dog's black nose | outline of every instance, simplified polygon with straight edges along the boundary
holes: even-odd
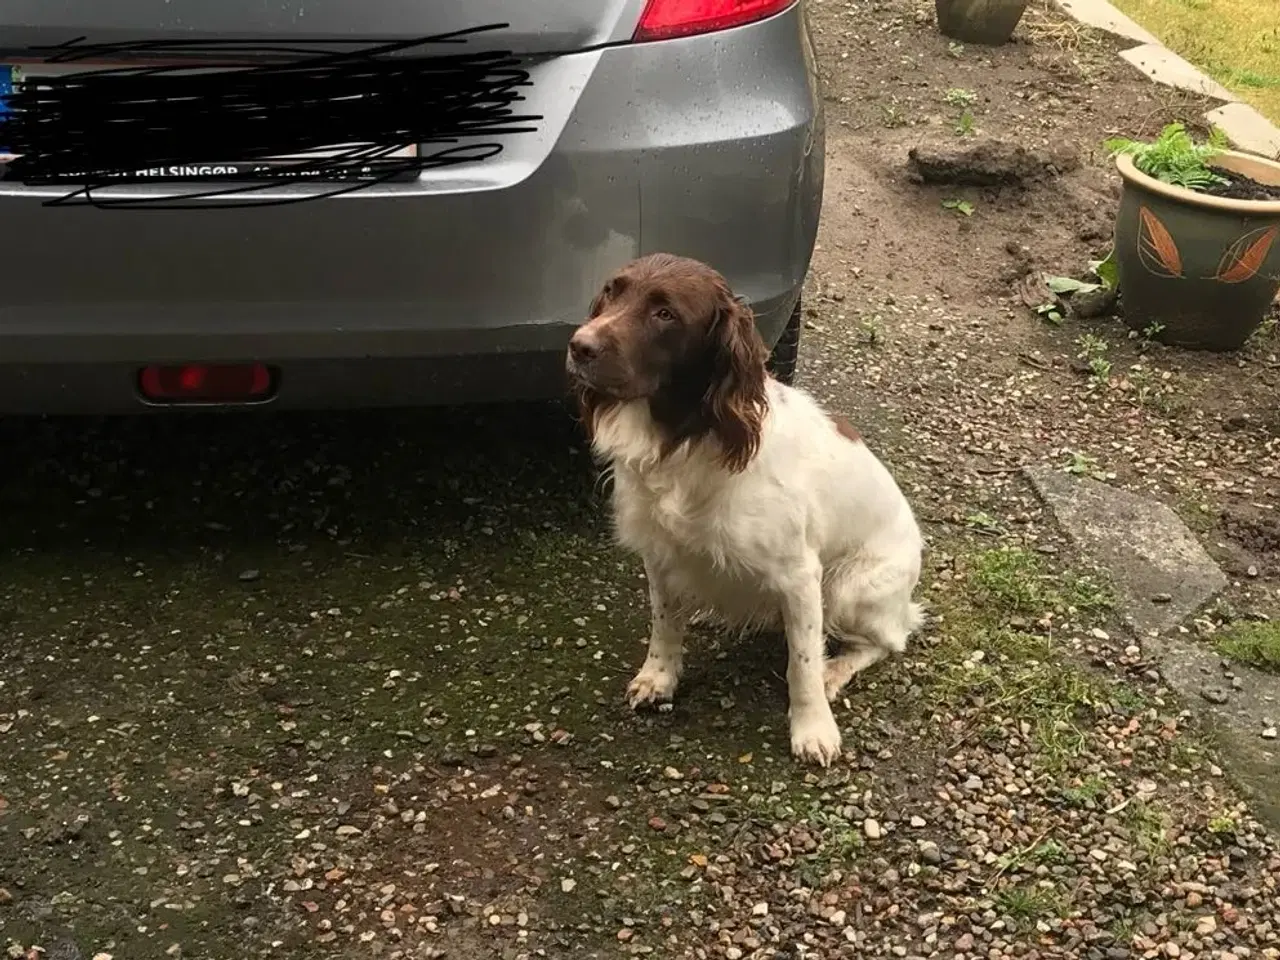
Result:
[[[572,337],[569,344],[570,355],[576,363],[583,364],[594,360],[600,353],[599,343],[595,336],[584,329],[580,329]]]

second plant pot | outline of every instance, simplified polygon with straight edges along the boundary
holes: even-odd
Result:
[[[957,40],[994,46],[1007,43],[1028,5],[1029,0],[934,0],[939,30],[945,35]]]
[[[1266,316],[1280,287],[1280,200],[1246,200],[1217,197],[1164,183],[1137,170],[1129,156],[1119,155],[1116,162],[1124,183],[1115,231],[1115,253],[1124,320],[1131,329],[1162,343],[1196,349],[1227,351],[1240,349]],[[1280,188],[1280,163],[1243,153],[1225,152],[1211,160],[1211,166],[1246,176],[1259,183]]]

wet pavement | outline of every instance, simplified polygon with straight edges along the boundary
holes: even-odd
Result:
[[[380,781],[426,775],[424,757],[449,767],[541,744],[593,738],[587,724],[600,709],[620,713],[612,693],[633,650],[617,636],[641,637],[640,581],[607,545],[588,468],[564,409],[556,406],[401,414],[5,424],[0,618],[6,637],[0,661],[0,874],[6,937],[46,944],[88,926],[94,949],[113,942],[123,958],[155,955],[232,956],[236,945],[290,944],[308,909],[275,902],[296,857],[323,857],[360,837]]]

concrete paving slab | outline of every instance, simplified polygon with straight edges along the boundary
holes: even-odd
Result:
[[[1207,722],[1237,782],[1248,790],[1261,815],[1280,829],[1280,741],[1273,737],[1280,720],[1280,677],[1224,661],[1214,651],[1210,643],[1188,634],[1174,634],[1148,642],[1144,648],[1154,658],[1164,681]]]
[[[1206,113],[1206,120],[1221,129],[1238,149],[1274,159],[1280,158],[1280,129],[1254,108],[1244,103],[1230,103]]]
[[[1280,677],[1224,661],[1207,641],[1182,625],[1227,585],[1227,578],[1174,512],[1162,503],[1086,478],[1075,477],[1055,468],[1039,467],[1025,470],[1032,485],[1084,558],[1108,574],[1118,595],[1121,615],[1132,625],[1165,682],[1204,720],[1228,761],[1234,781],[1250,795],[1260,816],[1280,826],[1280,741],[1274,740],[1274,728],[1280,721]]]
[[[1228,584],[1225,575],[1174,512],[1164,504],[1094,480],[1071,475],[1054,468],[1038,467],[1025,471],[1039,495],[1080,552],[1109,576],[1117,592],[1122,614],[1139,634],[1162,633],[1178,627]]]
[[[1057,6],[1074,19],[1087,25],[1106,32],[1133,40],[1141,44],[1158,44],[1157,38],[1113,6],[1105,0],[1056,0]]]
[[[1156,43],[1149,43],[1121,52],[1120,56],[1157,82],[1180,89],[1234,103],[1238,98],[1224,87],[1204,74],[1184,59]]]

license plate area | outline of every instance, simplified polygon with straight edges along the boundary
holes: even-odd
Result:
[[[9,112],[7,99],[14,91],[16,85],[22,81],[22,72],[21,67],[0,65],[0,164],[14,157],[4,144],[4,121]]]
[[[313,180],[327,182],[367,181],[394,182],[417,179],[418,173],[409,162],[407,170],[387,170],[387,162],[411,161],[419,156],[417,145],[410,145],[386,152],[372,144],[354,144],[345,149],[354,150],[378,149],[379,164],[350,165],[344,162],[339,168],[333,161],[343,155],[343,150],[322,151],[303,156],[297,155],[250,160],[171,164],[103,175],[104,180],[119,179],[134,182],[183,182],[217,180],[245,181],[268,180]],[[62,174],[62,179],[78,181],[85,179],[83,174]]]
[[[239,182],[306,181],[335,182],[403,182],[416,180],[420,174],[418,143],[387,144],[359,141],[256,158],[215,155],[204,158],[114,170],[96,170],[91,174],[75,170],[59,171],[40,178],[41,182],[77,184],[114,181],[135,183],[208,181]],[[7,165],[19,156],[5,144],[5,120],[11,113],[8,101],[23,82],[75,73],[120,71],[120,64],[76,64],[0,64],[0,181],[7,178]],[[235,67],[190,67],[191,72],[214,73]],[[199,108],[193,104],[193,123],[199,123]]]

